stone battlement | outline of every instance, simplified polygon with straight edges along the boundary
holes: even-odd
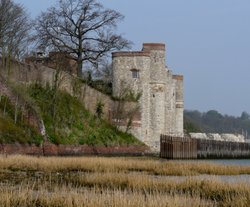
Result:
[[[122,52],[113,52],[112,55],[113,59],[115,57],[134,57],[138,56],[136,57],[141,56],[150,57],[150,52],[143,51],[139,51],[129,52],[126,51]]]
[[[144,43],[143,45],[143,49],[141,50],[145,51],[156,50],[161,50],[165,51],[165,44],[161,43]]]
[[[173,79],[183,81],[184,80],[184,76],[182,75],[173,75]]]

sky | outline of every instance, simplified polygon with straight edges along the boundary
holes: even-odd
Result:
[[[250,22],[250,0],[149,0],[106,0],[101,2],[105,8],[110,8],[120,12],[126,17],[119,25],[117,32],[134,43],[132,50],[141,50],[143,42],[156,42],[165,43],[167,47],[167,66],[175,73],[184,75],[185,110],[198,110],[204,112],[211,110],[216,110],[223,114],[238,116],[244,111],[250,112]],[[14,0],[15,2],[23,4],[29,14],[34,18],[51,6],[56,4],[57,0]]]

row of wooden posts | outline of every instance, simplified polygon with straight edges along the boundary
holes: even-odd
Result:
[[[209,158],[250,158],[250,143],[229,142],[212,140],[196,139],[176,137],[169,136],[165,135],[161,135],[160,144],[160,158],[177,159],[186,159]]]

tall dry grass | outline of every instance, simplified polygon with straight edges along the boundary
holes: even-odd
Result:
[[[53,190],[53,192],[46,190],[46,187],[41,186],[41,190],[35,190],[31,189],[27,186],[22,186],[18,188],[13,187],[1,188],[0,191],[0,206],[3,207],[47,207],[117,207],[137,207],[142,206],[149,207],[153,206],[162,207],[180,207],[185,206],[190,207],[203,206],[205,207],[214,206],[215,202],[199,199],[201,198],[187,195],[168,195],[160,193],[156,194],[138,191],[123,190],[117,189],[111,190],[102,188],[86,189],[74,189],[70,187],[66,186],[60,188],[56,187]]]
[[[164,161],[148,158],[117,158],[95,157],[44,157],[14,156],[2,157],[0,159],[0,206],[34,206],[45,207],[50,206],[54,207],[97,206],[161,206],[225,206],[237,206],[248,207],[250,202],[250,190],[249,183],[227,183],[215,178],[212,174],[223,175],[249,173],[250,167],[218,165],[205,162],[186,162]],[[191,175],[199,175],[201,174],[209,174],[212,176],[205,179],[201,177],[198,178]],[[170,179],[169,175],[175,175],[174,179]],[[178,175],[189,175],[186,177],[181,177]]]
[[[177,179],[177,178],[170,180],[163,177],[156,177],[150,176],[146,174],[141,174],[103,173],[105,174],[97,173],[87,173],[87,174],[76,176],[78,177],[71,178],[69,183],[73,183],[78,186],[85,186],[92,187],[107,188],[112,189],[119,188],[132,191],[143,191],[156,193],[166,193],[172,195],[179,194],[192,195],[195,197],[216,201],[222,204],[228,201],[231,203],[234,199],[238,202],[244,203],[243,207],[248,205],[246,204],[250,204],[250,188],[249,183],[226,183],[219,180],[214,177],[203,179],[195,179],[191,177],[186,178],[182,180]]]
[[[99,172],[129,172],[133,171],[142,172],[147,172],[148,174],[161,175],[167,175],[184,176],[205,174],[214,175],[229,175],[250,174],[250,166],[228,166],[220,164],[214,164],[212,163],[199,161],[195,162],[173,161],[165,161],[157,160],[149,158],[148,159],[142,158],[119,158],[97,157],[40,157],[18,156],[0,156],[0,169],[18,170],[35,171],[51,172],[68,171],[76,171]]]
[[[55,182],[50,179],[45,180],[27,181],[20,184],[5,183],[0,186],[0,206],[8,206],[5,204],[9,202],[9,206],[17,206],[15,203],[23,204],[19,206],[89,206],[93,203],[97,206],[226,206],[242,206],[248,207],[250,202],[250,189],[248,184],[229,184],[213,179],[201,180],[187,179],[180,182],[176,180],[153,179],[147,176],[119,174],[107,173],[102,174],[88,173],[86,175],[80,176],[70,180],[64,179],[61,181]]]

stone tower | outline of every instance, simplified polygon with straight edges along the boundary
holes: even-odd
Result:
[[[135,93],[142,93],[139,101],[140,111],[140,117],[139,124],[138,124],[130,130],[135,136],[148,145],[155,151],[159,151],[160,134],[163,134],[183,137],[183,111],[184,107],[183,94],[183,76],[179,75],[173,75],[171,71],[166,66],[166,55],[165,44],[157,43],[144,43],[142,51],[126,52],[115,52],[112,54],[113,72],[113,96],[118,97],[125,88],[130,88]]]

